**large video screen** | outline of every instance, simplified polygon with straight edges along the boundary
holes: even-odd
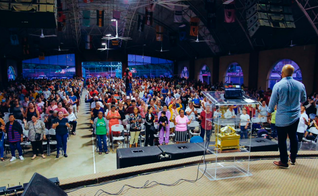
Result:
[[[172,77],[173,73],[174,67],[173,61],[172,61],[165,59],[158,58],[146,56],[128,54],[128,65],[134,77],[157,78],[155,77]]]
[[[62,54],[64,55],[46,56],[45,59],[41,60],[37,58],[22,61],[23,75],[24,76],[22,77],[32,79],[30,78],[37,79],[53,79],[58,78],[63,79],[70,78],[74,77],[75,73],[75,54]]]
[[[83,77],[87,78],[96,77],[100,77],[113,78],[117,77],[118,78],[122,78],[122,62],[82,62],[82,69]]]

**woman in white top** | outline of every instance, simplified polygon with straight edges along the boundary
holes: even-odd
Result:
[[[241,130],[240,135],[240,137],[242,140],[244,135],[245,139],[249,138],[248,137],[247,131],[249,124],[250,120],[250,116],[247,113],[247,112],[246,108],[243,108],[242,113],[240,116],[240,126]]]

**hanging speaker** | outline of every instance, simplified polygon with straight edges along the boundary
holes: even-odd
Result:
[[[67,195],[62,189],[46,178],[41,175],[37,173],[35,173],[31,179],[29,183],[23,193],[22,196],[34,196],[38,195],[45,196],[67,196]]]

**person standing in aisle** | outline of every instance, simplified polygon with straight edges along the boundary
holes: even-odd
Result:
[[[292,76],[294,72],[294,68],[291,64],[286,64],[282,69],[281,75],[282,79],[274,85],[268,108],[267,110],[269,118],[274,111],[275,105],[277,105],[276,122],[277,131],[278,135],[278,142],[280,154],[280,161],[276,161],[272,162],[277,166],[282,167],[288,167],[288,158],[286,140],[288,134],[290,142],[290,160],[292,165],[294,165],[296,161],[297,152],[298,148],[298,142],[296,134],[300,116],[300,104],[306,101],[306,93],[305,86],[301,83],[293,79]]]

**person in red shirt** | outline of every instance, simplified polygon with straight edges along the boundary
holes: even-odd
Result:
[[[205,131],[206,133],[206,140],[207,144],[209,144],[212,131],[212,114],[211,107],[210,105],[206,105],[206,109],[202,111],[200,115],[201,125],[201,131],[200,135],[204,140]]]
[[[100,93],[95,89],[93,88],[91,92],[90,91],[90,96],[94,97],[92,96],[96,96]]]

